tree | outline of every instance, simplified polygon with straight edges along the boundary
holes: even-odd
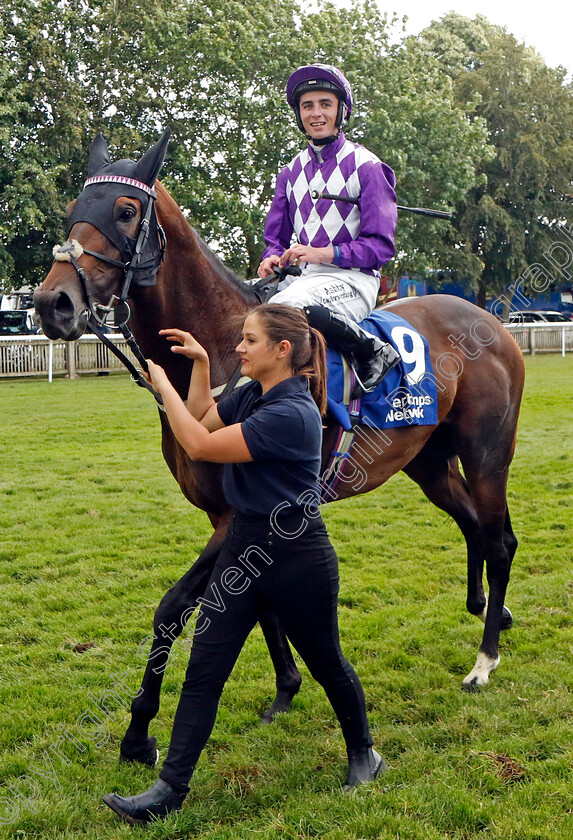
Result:
[[[1,223],[0,268],[7,285],[41,281],[51,261],[51,246],[64,236],[64,208],[82,186],[89,144],[99,129],[105,131],[113,146],[141,153],[151,137],[156,138],[159,116],[150,105],[150,90],[158,91],[169,76],[161,60],[163,43],[168,39],[171,21],[183,4],[170,0],[157,2],[147,13],[135,0],[109,0],[77,4],[67,0],[2,0],[0,7],[0,26],[3,39],[3,63],[0,75],[0,199]]]
[[[284,100],[286,79],[296,65],[321,61],[341,66],[354,87],[355,105],[347,136],[365,144],[397,170],[400,202],[452,207],[474,183],[476,163],[484,155],[485,129],[478,118],[469,119],[463,108],[454,104],[451,83],[440,71],[439,63],[413,45],[392,47],[392,26],[373,1],[365,0],[343,10],[326,3],[297,20],[297,6],[290,3],[277,4],[267,13],[257,3],[241,4],[242,16],[233,14],[233,5],[209,2],[209,18],[190,35],[191,51],[204,81],[206,113],[200,136],[194,138],[193,159],[185,148],[180,153],[181,172],[173,185],[173,192],[211,238],[217,240],[227,260],[240,270],[245,264],[245,250],[249,275],[254,275],[263,248],[262,227],[277,172],[304,143]],[[387,271],[426,270],[443,265],[443,233],[448,223],[402,217],[398,231],[399,258]],[[190,87],[179,80],[179,103]],[[240,50],[224,49],[228,43],[239,44]],[[195,22],[199,17],[197,3],[192,10]],[[450,248],[449,261],[454,262],[457,253]]]
[[[493,26],[479,16],[473,21],[452,13],[422,32],[421,42],[440,62],[454,82],[455,99],[460,106],[471,102],[469,108],[487,122],[489,142],[496,152],[492,158],[484,159],[480,167],[481,180],[458,205],[456,231],[460,250],[467,249],[481,262],[481,273],[473,279],[478,291],[478,303],[484,307],[487,294],[497,294],[516,281],[529,265],[540,261],[562,223],[573,220],[572,206],[562,199],[570,190],[573,167],[573,87],[567,82],[564,68],[550,69],[531,48],[520,43],[503,28]]]
[[[388,21],[372,0],[356,0],[350,8],[340,9],[326,2],[313,12],[303,11],[296,0],[277,0],[270,9],[264,0],[160,0],[149,9],[135,0],[93,0],[88,4],[63,0],[0,0],[7,63],[0,74],[0,207],[3,212],[1,261],[14,277],[34,282],[42,277],[50,263],[51,244],[63,238],[63,208],[81,189],[90,143],[98,130],[104,133],[114,154],[131,157],[141,154],[166,124],[174,131],[162,177],[192,222],[232,268],[253,277],[263,248],[262,231],[277,172],[304,144],[283,95],[288,74],[299,64],[326,61],[341,65],[353,85],[357,101],[347,135],[365,144],[397,170],[399,203],[448,207],[461,202],[468,188],[476,188],[476,166],[487,153],[483,120],[454,99],[453,84],[433,50],[412,40],[392,45],[394,21]],[[477,257],[447,238],[448,223],[401,216],[398,232],[398,259],[387,269],[394,273],[460,266]]]
[[[231,267],[253,277],[263,249],[262,227],[272,194],[272,181],[280,166],[296,152],[296,133],[290,126],[283,90],[292,62],[298,62],[301,55],[300,38],[297,22],[298,5],[290,0],[281,0],[270,7],[262,0],[250,0],[249,4],[238,0],[199,0],[188,7],[186,28],[177,47],[188,59],[178,63],[174,77],[174,99],[169,120],[174,128],[174,140],[166,183],[208,240],[217,243],[219,252]]]
[[[67,84],[69,76],[62,72],[63,60],[59,58],[59,36],[64,26],[55,26],[50,39],[46,38],[41,11],[34,3],[25,2],[16,4],[8,3],[2,7],[3,62],[0,77],[0,270],[5,278],[12,275],[21,280],[40,279],[43,256],[53,235],[60,227],[61,219],[59,181],[62,171],[68,164],[61,161],[68,155],[65,142],[55,142],[53,130],[57,119],[51,107],[56,97],[62,96],[70,110],[79,105],[72,89]],[[63,113],[62,123],[58,128],[58,137],[63,141],[67,133]],[[44,83],[46,76],[53,81],[49,86]]]

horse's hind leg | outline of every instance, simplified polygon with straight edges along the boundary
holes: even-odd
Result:
[[[503,541],[508,553],[510,564],[513,560],[518,544],[517,539],[511,525],[509,510],[506,508],[506,515],[503,533]],[[509,629],[513,626],[513,616],[509,608],[504,603],[500,629],[501,631]],[[480,617],[485,623],[487,612],[487,606],[481,615],[480,613]]]
[[[491,672],[499,663],[498,647],[500,630],[512,622],[511,614],[503,608],[512,562],[517,546],[517,541],[511,527],[506,498],[507,477],[512,447],[508,445],[507,458],[503,457],[504,449],[500,438],[496,451],[483,449],[475,458],[475,451],[460,454],[480,524],[489,588],[489,597],[485,619],[484,633],[475,666],[463,681],[462,687],[470,691],[487,683]]]
[[[507,470],[495,473],[493,479],[496,489],[492,492],[492,484],[487,490],[484,478],[479,479],[472,474],[471,491],[470,484],[460,473],[450,430],[440,427],[417,456],[403,470],[418,484],[431,501],[455,520],[463,534],[467,545],[468,584],[466,605],[469,612],[479,617],[485,624],[483,640],[475,667],[463,682],[463,687],[469,689],[486,684],[490,673],[498,665],[499,659],[497,648],[500,630],[510,628],[513,620],[510,612],[503,604],[509,575],[509,569],[517,547],[517,540],[513,532],[506,503],[506,482]],[[482,582],[484,557],[488,560],[488,580],[490,584],[490,601],[488,605]],[[486,522],[488,515],[492,522]],[[484,531],[484,523],[489,529]],[[477,483],[479,491],[474,490]]]
[[[451,434],[447,427],[440,426],[433,434],[419,454],[404,468],[404,472],[417,483],[431,502],[452,517],[460,529],[466,542],[467,552],[467,590],[466,607],[469,612],[485,621],[487,601],[482,582],[484,560],[482,535],[477,513],[467,483],[459,471],[458,458],[453,452]]]
[[[157,740],[148,734],[149,723],[158,713],[160,702],[160,692],[164,673],[170,662],[173,644],[181,633],[197,601],[204,593],[218,555],[226,529],[222,528],[215,531],[207,545],[191,568],[163,597],[154,615],[153,638],[141,687],[131,703],[131,720],[120,746],[120,756],[122,760],[139,762],[153,766],[157,758]]]

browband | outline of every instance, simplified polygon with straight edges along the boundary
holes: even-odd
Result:
[[[137,180],[125,176],[113,175],[98,175],[87,179],[84,183],[84,189],[90,185],[104,183],[117,183],[127,185],[139,189],[155,199],[157,195],[154,189],[146,184]]]

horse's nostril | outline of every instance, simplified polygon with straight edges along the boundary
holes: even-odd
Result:
[[[74,316],[74,305],[69,295],[65,292],[60,292],[54,303],[54,309],[60,317],[67,320]]]
[[[75,293],[70,294],[60,289],[47,289],[39,287],[34,294],[34,304],[45,334],[52,339],[74,340],[84,333],[86,328],[86,319],[84,315],[84,308],[80,299],[77,304],[74,303]]]

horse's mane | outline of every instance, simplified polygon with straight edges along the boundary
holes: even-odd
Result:
[[[256,305],[261,302],[258,297],[243,280],[220,259],[209,247],[202,237],[195,228],[191,228],[202,253],[209,263],[222,277],[227,282],[237,289],[248,304]]]
[[[193,226],[189,226],[202,254],[209,264],[220,277],[242,296],[243,300],[250,306],[255,306],[260,303],[260,299],[243,280],[242,278],[229,268],[225,264],[209,247],[203,238]],[[174,212],[178,212],[184,218],[180,207],[163,184],[158,180],[155,185],[160,199],[171,205]],[[186,218],[184,223],[189,224]]]

